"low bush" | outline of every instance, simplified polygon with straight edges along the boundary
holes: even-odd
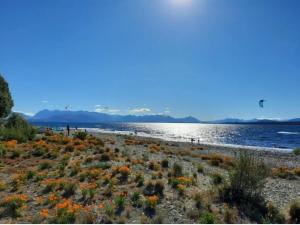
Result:
[[[61,185],[64,192],[63,195],[65,197],[69,197],[74,194],[75,194],[75,192],[77,188],[77,184],[72,182],[63,182],[62,185]]]
[[[146,187],[145,187],[143,192],[145,196],[149,196],[158,195],[163,196],[164,188],[164,184],[160,181],[155,182],[157,183],[151,182],[147,183]]]
[[[84,200],[92,200],[94,197],[96,193],[96,191],[97,185],[94,183],[90,183],[88,184],[82,184],[80,187],[82,195]]]
[[[4,157],[5,156],[7,151],[6,150],[5,146],[2,144],[0,144],[0,157]]]
[[[200,222],[202,224],[214,224],[218,223],[218,221],[215,215],[209,212],[206,212],[200,215],[199,223]]]
[[[203,173],[204,169],[204,166],[202,164],[198,164],[197,167],[197,172],[199,173]]]
[[[291,205],[289,211],[290,219],[291,221],[289,222],[293,223],[298,224],[300,223],[300,200],[296,201],[294,201]]]
[[[284,224],[286,221],[284,215],[279,212],[278,208],[276,208],[273,204],[269,203],[267,203],[267,215],[265,217],[263,221],[264,223],[279,224]]]
[[[224,179],[222,175],[216,172],[214,173],[213,173],[210,175],[212,179],[213,184],[218,185],[223,183]]]
[[[261,223],[267,214],[267,205],[262,195],[262,190],[264,186],[266,179],[269,174],[269,170],[262,160],[247,152],[240,152],[236,158],[233,168],[230,172],[229,181],[230,181],[228,186],[225,186],[220,189],[220,196],[223,201],[230,203],[236,203],[249,218],[257,222]]]
[[[62,224],[66,224],[75,223],[76,217],[82,208],[80,205],[74,203],[70,200],[64,200],[62,203],[58,203],[55,208],[56,208],[56,217],[54,221],[54,223]]]
[[[300,155],[300,147],[295,149],[294,148],[293,153],[296,155]]]
[[[276,168],[273,168],[272,171],[272,176],[277,177],[284,179],[296,179],[295,174],[293,170],[286,167],[280,167]]]
[[[183,172],[182,171],[182,166],[177,163],[174,163],[172,171],[173,176],[177,177],[182,176]]]
[[[53,166],[49,163],[51,162],[45,161],[47,162],[42,162],[38,167],[39,170],[43,170],[51,168]]]
[[[81,140],[85,140],[87,137],[88,133],[83,131],[77,131],[79,132],[75,132],[73,136],[75,137],[73,138],[77,138]]]
[[[148,209],[155,210],[156,206],[157,206],[159,198],[157,197],[159,196],[154,195],[152,196],[146,197],[145,205],[146,209]]]
[[[225,206],[224,213],[224,222],[227,224],[235,224],[237,221],[238,216],[238,212],[236,208],[230,208],[227,206]]]
[[[250,199],[254,199],[261,196],[263,186],[264,186],[266,179],[269,174],[269,170],[262,160],[261,160],[247,152],[240,152],[237,158],[233,169],[230,173],[230,182],[231,194],[232,200],[237,201],[243,201],[243,200],[247,201]]]
[[[115,197],[114,202],[117,207],[118,210],[120,210],[124,209],[125,203],[125,201],[126,199],[124,195],[119,195]]]
[[[161,164],[162,168],[168,168],[169,167],[169,163],[167,159],[165,159],[161,161]]]
[[[4,140],[16,140],[20,142],[25,142],[29,140],[33,140],[35,136],[36,132],[36,129],[29,124],[28,124],[26,120],[24,119],[19,115],[15,113],[13,113],[8,119],[0,130],[0,137]]]
[[[196,193],[193,197],[194,203],[195,201],[195,206],[199,209],[201,209],[203,205],[203,195],[200,193]]]
[[[144,185],[144,178],[143,174],[139,173],[140,174],[137,174],[135,178],[135,182],[136,182],[138,187],[140,187]]]
[[[18,195],[9,195],[5,197],[4,198],[0,203],[0,207],[4,207],[7,214],[13,217],[21,216],[20,215],[21,211],[20,213],[21,208],[25,205],[28,200],[28,197],[24,195],[16,194]]]
[[[136,207],[141,207],[142,205],[141,196],[140,192],[134,192],[131,197],[131,201],[133,206]]]
[[[110,160],[110,156],[107,154],[105,153],[101,155],[100,160],[106,162],[104,161],[109,161]]]

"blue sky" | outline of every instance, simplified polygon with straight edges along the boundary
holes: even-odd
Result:
[[[55,109],[63,109],[67,105],[71,105],[72,110],[84,110],[125,114],[150,114],[163,113],[178,117],[191,115],[203,120],[210,120],[228,117],[251,118],[281,118],[300,117],[299,99],[300,95],[300,1],[296,0],[132,0],[25,0],[0,0],[0,71],[9,82],[15,102],[15,110],[30,113],[34,113],[44,108]],[[267,100],[264,110],[258,107],[258,101],[262,98]]]

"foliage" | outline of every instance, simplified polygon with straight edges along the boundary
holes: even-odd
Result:
[[[232,203],[236,203],[243,212],[251,219],[257,222],[261,223],[267,215],[268,210],[267,205],[262,195],[262,190],[266,179],[269,174],[269,170],[262,160],[258,159],[253,155],[247,152],[240,152],[236,159],[235,163],[231,172],[230,173],[230,181],[229,186],[225,186],[220,189],[220,197],[227,202]]]
[[[168,168],[169,167],[169,163],[167,159],[163,159],[165,160],[162,160],[161,164],[162,168]]]
[[[75,133],[74,134],[74,138],[77,138],[81,140],[85,140],[87,137],[88,133],[87,132],[79,131]]]
[[[201,214],[200,219],[200,223],[203,224],[213,224],[217,223],[217,219],[214,214],[208,212],[204,212],[206,213]]]
[[[164,188],[164,184],[160,181],[156,181],[158,182],[151,182],[147,183],[147,184],[144,189],[143,193],[147,196],[158,195],[162,196],[163,194]]]
[[[11,195],[7,196],[0,202],[0,206],[3,207],[5,207],[7,213],[14,217],[20,215],[20,210],[28,200],[28,197],[25,195],[18,194],[16,195]]]
[[[294,223],[299,224],[300,222],[300,201],[298,200],[299,201],[295,201],[291,204],[289,212],[291,222]]]
[[[12,99],[9,88],[8,84],[2,75],[0,73],[0,118],[4,118],[8,116],[11,112],[11,110],[14,105],[13,99]]]
[[[237,201],[241,201],[250,199],[254,199],[261,196],[262,189],[264,185],[266,179],[269,174],[269,170],[262,160],[259,159],[247,152],[240,152],[236,160],[234,167],[230,174],[230,184],[231,194],[232,200]]]
[[[140,192],[134,192],[131,197],[131,201],[133,206],[136,207],[140,207],[142,206],[141,197],[141,196]]]
[[[73,203],[71,200],[65,200],[61,203],[59,203],[55,206],[56,210],[56,217],[55,222],[59,224],[65,224],[74,223],[76,218],[77,212],[78,214],[82,207],[82,206],[78,204]]]
[[[25,142],[29,140],[33,140],[35,136],[36,132],[35,128],[28,124],[26,120],[24,119],[19,115],[15,113],[13,113],[7,120],[3,127],[0,130],[0,136],[1,136],[3,140],[17,140],[20,142]]]
[[[124,208],[125,204],[125,196],[123,195],[119,195],[115,197],[114,202],[119,210]]]
[[[211,176],[213,183],[213,184],[218,185],[222,183],[223,183],[224,179],[222,175],[216,172],[214,173],[212,173]]]
[[[203,173],[204,169],[204,166],[203,165],[199,163],[197,166],[197,172],[199,173]]]
[[[157,205],[159,199],[158,196],[154,195],[152,196],[150,196],[146,198],[145,204],[146,208],[153,209],[155,209]]]
[[[294,148],[293,153],[296,155],[300,155],[300,147],[295,149]]]
[[[173,168],[173,176],[178,177],[182,175],[182,166],[177,163],[174,163]]]

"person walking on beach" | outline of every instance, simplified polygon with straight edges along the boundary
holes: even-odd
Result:
[[[67,136],[71,135],[70,134],[70,127],[71,126],[67,125]]]

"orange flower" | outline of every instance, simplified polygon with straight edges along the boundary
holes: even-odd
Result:
[[[192,184],[193,181],[192,178],[186,177],[179,177],[177,178],[176,178],[180,183],[181,184],[189,185]]]
[[[146,204],[149,206],[147,207],[154,208],[155,208],[157,204],[159,199],[158,196],[154,195],[152,196],[147,197],[147,199]]]
[[[48,197],[48,200],[51,202],[57,201],[58,200],[58,196],[54,193],[52,194]]]
[[[127,166],[121,166],[118,168],[118,172],[119,172],[124,175],[128,175],[130,172],[130,168]]]
[[[73,203],[71,200],[67,199],[66,199],[61,203],[59,203],[54,207],[58,210],[67,210],[68,213],[75,213],[79,211],[82,207],[81,205]]]
[[[9,195],[4,198],[1,202],[0,205],[8,205],[13,204],[19,206],[17,207],[22,207],[24,203],[26,203],[28,201],[28,197],[26,195],[20,194],[17,194],[13,195]]]
[[[99,206],[100,209],[103,209],[105,207],[103,203],[102,202]]]
[[[47,218],[49,215],[49,210],[47,209],[42,209],[40,212],[40,216],[44,218]]]
[[[18,142],[16,141],[18,140],[9,140],[11,141],[7,141],[5,144],[5,145],[7,148],[11,149],[15,148]]]

